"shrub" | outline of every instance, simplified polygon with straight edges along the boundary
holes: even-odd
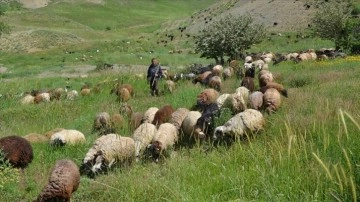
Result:
[[[2,189],[7,185],[13,183],[18,183],[19,181],[19,173],[17,169],[12,168],[12,167],[8,160],[6,160],[2,151],[0,151],[0,189]]]

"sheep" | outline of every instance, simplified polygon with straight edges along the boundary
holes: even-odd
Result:
[[[64,128],[56,128],[54,129],[53,129],[44,133],[44,137],[45,136],[49,139],[50,139],[52,135],[60,131],[65,130]]]
[[[34,99],[35,101],[35,97],[34,96],[30,94],[26,94],[21,100],[21,102],[20,100],[21,104],[25,105],[29,104],[33,104],[35,103]]]
[[[173,93],[175,91],[176,87],[176,85],[174,81],[170,80],[166,80],[165,84],[164,85],[164,92],[169,91],[167,92]]]
[[[141,155],[140,152],[144,152],[144,151],[146,148],[152,141],[154,137],[157,130],[155,125],[154,125],[150,123],[142,123],[134,132],[132,136],[133,140],[134,138],[135,149],[135,153],[136,161],[139,161],[140,155]]]
[[[249,102],[250,108],[258,110],[261,110],[263,105],[263,93],[260,91],[256,91],[252,93],[249,96]]]
[[[282,95],[285,97],[288,97],[288,94],[287,89],[284,88],[284,86],[278,83],[274,82],[267,82],[266,85],[261,87],[260,90],[263,93],[265,93],[267,89],[272,88],[273,88],[277,89],[280,93]]]
[[[176,110],[170,105],[166,105],[161,108],[155,113],[154,119],[151,123],[158,127],[160,125],[166,122],[168,122],[171,116],[171,114]]]
[[[86,175],[91,178],[94,178],[96,174],[104,173],[115,165],[123,165],[127,164],[130,166],[135,157],[135,145],[134,140],[130,137],[124,137],[117,134],[112,133],[100,137],[96,139],[93,145],[86,154],[80,167],[80,175]]]
[[[247,76],[250,77],[254,78],[255,76],[255,69],[253,65],[251,64],[253,63],[245,63],[244,66],[245,72],[244,76],[247,77]]]
[[[255,68],[261,69],[262,67],[262,65],[263,67],[265,63],[262,59],[258,59],[260,60],[257,60],[252,63],[253,67],[253,68],[257,69]]]
[[[141,123],[152,123],[152,122],[154,119],[156,113],[159,109],[156,107],[150,107],[150,108],[146,110],[141,121]]]
[[[134,131],[137,127],[139,127],[143,119],[143,113],[141,112],[135,112],[131,114],[128,125],[129,125],[129,127],[130,131]]]
[[[226,100],[229,98],[230,94],[226,93],[221,95],[217,98],[216,102],[218,106],[218,107],[220,110],[223,106]]]
[[[221,77],[217,76],[214,76],[210,78],[209,83],[209,87],[214,89],[218,91],[221,91],[221,87],[222,83]]]
[[[50,137],[50,145],[55,146],[74,145],[74,144],[83,143],[85,142],[85,138],[84,134],[77,130],[70,129],[66,129],[55,133]]]
[[[247,107],[249,92],[249,90],[245,87],[240,87],[235,90],[235,93],[231,94],[224,104],[226,107],[231,109],[234,114],[235,112],[235,114],[245,110]]]
[[[31,134],[28,134],[22,137],[24,138],[30,142],[31,143],[37,143],[48,142],[49,140],[50,139],[46,136],[42,134],[33,133],[29,133]]]
[[[126,102],[121,102],[120,106],[119,111],[120,114],[125,116],[127,117],[131,117],[132,113],[133,115],[133,110],[131,105]]]
[[[251,63],[253,60],[251,56],[246,56],[245,59],[245,63]]]
[[[80,90],[80,94],[83,96],[87,96],[90,95],[91,91],[91,89],[89,88],[83,88]]]
[[[93,123],[93,127],[92,132],[94,132],[98,131],[100,135],[104,135],[102,134],[107,131],[111,128],[111,118],[109,114],[110,113],[104,112],[99,112],[95,117]]]
[[[223,66],[221,65],[215,65],[212,69],[212,71],[213,75],[218,76],[220,76],[222,74],[223,70]]]
[[[176,130],[180,130],[182,123],[187,114],[190,110],[186,108],[178,108],[177,110],[172,113],[170,119],[169,118],[169,123],[171,123],[178,129]]]
[[[118,113],[114,113],[111,117],[111,130],[109,131],[113,131],[110,133],[112,133],[116,130],[114,129],[121,128],[122,128],[124,124],[125,121],[123,116],[122,115]]]
[[[197,97],[197,104],[204,105],[208,105],[212,103],[216,103],[216,99],[217,100],[219,96],[219,92],[214,89],[210,88],[206,88],[208,89],[204,89]]]
[[[70,90],[72,91],[67,92],[66,97],[67,100],[75,100],[78,96],[79,98],[79,93],[75,90]]]
[[[231,118],[223,125],[215,128],[213,138],[215,139],[219,138],[223,138],[227,136],[229,137],[229,136],[235,139],[240,138],[242,138],[250,133],[254,133],[263,130],[265,124],[265,120],[261,112],[257,110],[253,109],[246,109],[246,110],[237,114]]]
[[[250,92],[252,92],[256,89],[255,88],[254,78],[247,76],[243,78],[241,82],[240,86],[246,87]]]
[[[185,142],[186,140],[190,140],[195,138],[194,133],[195,127],[197,120],[201,117],[201,113],[198,111],[189,111],[183,121],[181,127],[182,132],[183,132],[181,136],[180,134],[179,140],[180,138],[180,142]]]
[[[261,70],[258,75],[259,85],[260,87],[267,86],[265,85],[269,82],[273,82],[274,80],[273,75],[270,71],[266,70]]]
[[[118,82],[113,89],[112,89],[110,94],[114,93],[118,96],[120,96],[120,93],[121,89],[125,88],[126,89],[127,89],[130,94],[131,97],[133,97],[135,93],[134,90],[133,86],[130,84],[121,84]]]
[[[59,100],[65,95],[64,92],[65,94],[65,89],[63,88],[56,88],[52,90],[50,94],[51,96],[51,100]]]
[[[131,95],[128,89],[123,87],[119,89],[117,94],[118,96],[117,100],[123,102],[127,102],[129,99],[130,101]]]
[[[160,157],[165,155],[164,152],[174,146],[174,145],[178,140],[178,131],[176,127],[173,124],[169,123],[164,123],[159,126],[159,127],[154,137],[151,145],[149,145],[148,149],[150,153],[152,158],[157,162],[158,162]]]
[[[265,109],[269,114],[274,112],[277,111],[281,104],[281,95],[277,89],[273,88],[269,88],[264,92],[263,99],[263,104]]]
[[[207,136],[208,134],[212,132],[213,128],[214,122],[213,123],[214,118],[219,116],[220,111],[218,107],[217,103],[211,103],[211,104],[204,106],[203,113],[202,111],[201,115],[196,122],[194,131],[194,135],[196,139],[199,139],[204,140]]]
[[[204,85],[208,85],[210,77],[212,76],[211,73],[212,75],[212,71],[207,71],[203,73],[198,75],[198,76],[194,78],[192,82],[194,84],[198,84],[196,83],[200,82],[200,84]]]
[[[232,67],[227,67],[229,68],[225,68],[222,74],[222,77],[224,81],[227,79],[232,77],[234,70]]]
[[[5,160],[8,160],[11,166],[15,168],[19,168],[22,170],[26,168],[32,161],[34,157],[33,153],[33,149],[29,141],[24,138],[19,136],[11,135],[12,136],[7,136],[0,138],[0,150],[4,155]]]
[[[37,93],[34,98],[34,103],[37,104],[41,103],[42,102],[50,102],[51,98],[50,100],[50,93],[46,92],[42,92],[44,93]]]
[[[47,185],[46,185],[38,196],[35,202],[56,201],[70,201],[72,195],[78,188],[80,184],[80,174],[78,166],[71,160],[65,159],[60,160],[56,161],[55,165],[52,169]]]

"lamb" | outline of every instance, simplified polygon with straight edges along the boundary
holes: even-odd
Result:
[[[83,143],[85,142],[85,138],[84,134],[77,130],[69,129],[66,129],[62,130],[53,134],[50,138],[50,145],[55,146],[73,145],[76,144]]]
[[[164,123],[159,126],[159,127],[153,139],[152,143],[148,148],[151,154],[151,157],[157,162],[158,162],[160,157],[164,156],[164,152],[174,146],[174,145],[178,140],[178,131],[176,127],[173,124],[169,123]]]
[[[242,138],[250,133],[254,133],[263,130],[265,124],[265,120],[261,112],[257,110],[253,109],[246,109],[246,110],[237,114],[228,120],[224,125],[216,127],[215,129],[213,139],[222,138],[226,136],[229,136],[236,139],[238,138]]]
[[[173,93],[175,91],[176,87],[176,85],[174,81],[170,80],[166,80],[166,81],[164,85],[164,92],[167,91],[171,93]]]
[[[111,118],[109,114],[110,113],[104,112],[99,112],[95,117],[93,123],[93,128],[92,132],[95,132],[97,131],[101,134],[99,135],[103,135],[104,132],[108,131],[111,127]]]
[[[4,158],[9,161],[10,165],[15,168],[19,168],[22,170],[26,168],[32,161],[34,156],[33,155],[33,149],[29,141],[22,137],[13,135],[11,136],[7,136],[0,138],[0,151],[4,154]]]
[[[78,188],[80,184],[80,174],[78,166],[71,160],[63,159],[56,161],[55,165],[52,170],[49,178],[48,183],[43,189],[41,193],[38,196],[35,202],[56,201],[70,201],[72,195]]]
[[[281,95],[277,89],[273,88],[268,88],[265,92],[263,96],[263,104],[265,109],[269,114],[274,112],[278,110],[281,104]]]
[[[166,122],[168,122],[171,116],[171,114],[176,110],[170,105],[166,105],[161,108],[155,113],[154,119],[151,123],[158,127],[160,125]]]
[[[177,129],[179,131],[181,127],[183,121],[189,112],[190,110],[186,108],[178,108],[177,110],[172,113],[170,119],[169,118],[169,123],[172,123]]]
[[[150,107],[150,108],[146,110],[141,121],[141,123],[152,123],[154,119],[156,113],[159,109],[156,107]]]
[[[86,154],[80,167],[80,175],[86,175],[91,178],[94,178],[96,174],[104,173],[115,165],[130,165],[135,157],[135,145],[134,140],[130,137],[124,137],[117,134],[112,133],[100,137],[96,139],[93,145]]]
[[[48,142],[49,140],[50,139],[46,136],[41,134],[33,133],[29,133],[31,134],[28,134],[22,137],[27,140],[31,143],[37,143]]]
[[[210,78],[209,83],[209,87],[214,89],[218,91],[222,90],[221,89],[222,82],[220,77],[218,76],[214,76]]]
[[[142,123],[134,132],[132,136],[133,140],[134,138],[135,149],[135,153],[136,161],[140,161],[139,160],[141,154],[139,153],[144,152],[144,151],[149,144],[151,144],[152,141],[157,131],[156,126],[150,123]]]
[[[263,93],[259,91],[256,91],[252,93],[249,96],[249,102],[250,108],[258,110],[261,110],[263,105]]]

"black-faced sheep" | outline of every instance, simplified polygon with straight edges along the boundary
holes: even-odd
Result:
[[[155,113],[154,119],[151,123],[158,127],[160,125],[166,122],[168,122],[171,117],[171,114],[176,110],[170,105],[166,105],[162,107]]]
[[[238,138],[242,138],[246,135],[250,135],[250,133],[259,132],[257,131],[263,130],[263,128],[265,124],[265,120],[261,112],[257,110],[253,109],[246,109],[246,110],[237,114],[228,120],[224,125],[216,127],[214,131],[214,135],[213,137],[214,139],[221,138],[228,136],[235,139]]]
[[[71,160],[62,159],[64,160],[58,160],[52,170],[47,184],[34,202],[58,201],[70,201],[73,193],[78,189],[80,182],[80,174],[78,166]]]
[[[157,131],[156,126],[150,123],[142,123],[134,132],[132,136],[133,140],[134,138],[135,149],[135,153],[136,161],[139,161],[140,157],[145,150],[149,144],[151,144],[154,137]]]
[[[54,146],[58,146],[71,145],[83,143],[85,142],[85,137],[83,133],[77,130],[69,129],[66,129],[62,130],[53,134],[50,138],[50,145]]]
[[[8,136],[0,138],[0,149],[3,154],[4,154],[5,160],[8,160],[11,165],[15,168],[25,169],[32,161],[34,157],[33,154],[33,149],[31,145],[27,140],[22,137],[13,135],[14,136]]]
[[[107,134],[96,139],[92,147],[88,151],[80,167],[80,171],[81,175],[85,174],[92,179],[97,174],[104,173],[109,169],[116,164],[121,165],[127,164],[130,165],[135,157],[135,147],[134,140],[130,137],[123,137],[117,134]]]
[[[171,149],[178,140],[178,131],[174,125],[170,123],[164,123],[159,126],[159,127],[155,135],[151,145],[148,148],[152,158],[157,162],[158,162],[160,157],[165,155],[165,153],[164,153],[167,149]]]

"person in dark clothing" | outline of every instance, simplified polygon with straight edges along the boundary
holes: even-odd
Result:
[[[162,77],[162,72],[161,67],[158,60],[156,58],[152,58],[151,63],[148,69],[147,74],[147,81],[148,81],[150,85],[151,95],[154,96],[154,95],[159,96],[159,91],[157,87],[159,79]]]

